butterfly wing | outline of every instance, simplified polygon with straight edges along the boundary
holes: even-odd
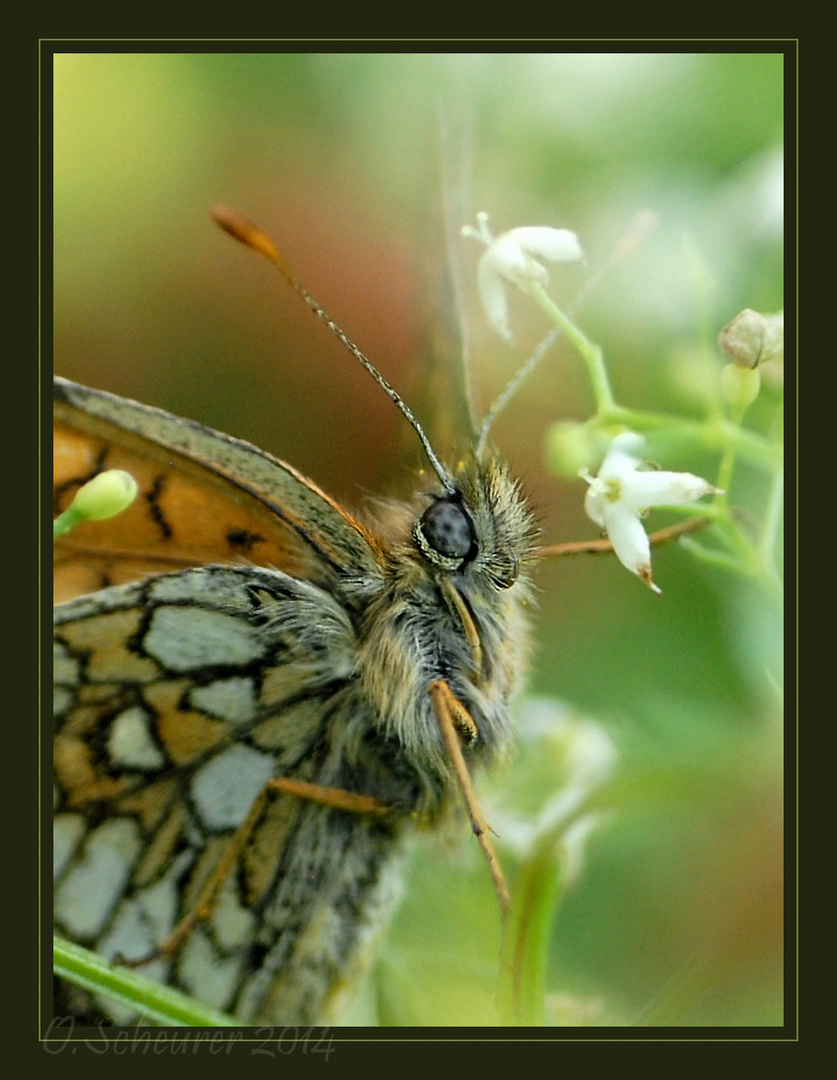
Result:
[[[145,958],[161,947],[181,920],[201,909],[207,885],[217,884],[207,911],[174,954],[154,957],[142,971],[246,1019],[291,1023],[316,1022],[332,989],[346,979],[381,905],[387,901],[392,837],[404,821],[396,814],[383,819],[321,806],[289,794],[267,793],[267,780],[282,776],[345,789],[356,772],[374,778],[386,756],[353,682],[357,645],[348,612],[327,590],[277,571],[216,566],[168,574],[79,598],[55,609],[55,921],[58,932],[108,957]],[[404,797],[403,783],[394,776],[370,793],[386,801]],[[97,1007],[128,1023],[113,1005],[99,1002]]]
[[[249,563],[280,568],[295,576],[318,579],[347,573],[375,575],[379,570],[377,542],[349,514],[293,468],[249,444],[169,413],[57,378],[54,382],[54,490],[56,514],[65,509],[80,486],[104,469],[121,468],[134,475],[141,490],[133,505],[110,521],[82,524],[55,543],[55,600],[66,600],[108,585],[138,580],[151,574],[211,563]]]
[[[57,544],[55,630],[55,922],[57,931],[109,957],[143,958],[157,950],[216,882],[205,920],[192,929],[176,952],[151,959],[144,972],[247,1018],[304,1020],[321,1014],[325,999],[351,968],[366,919],[373,918],[391,845],[382,842],[398,825],[326,808],[288,794],[267,793],[267,779],[282,777],[350,789],[353,769],[378,760],[374,732],[361,731],[369,717],[352,699],[356,640],[337,584],[347,576],[375,591],[382,574],[375,541],[350,515],[289,466],[238,440],[143,405],[55,379],[55,508],[64,509],[80,485],[105,468],[125,468],[137,479],[141,493],[132,507],[113,520],[79,526]],[[350,759],[337,744],[347,725],[361,745]],[[78,1001],[61,996],[58,1007],[80,1016]],[[126,1021],[108,1002],[94,1005]]]

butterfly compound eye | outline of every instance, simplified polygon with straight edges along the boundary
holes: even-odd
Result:
[[[473,522],[459,502],[447,499],[438,499],[423,514],[416,528],[416,538],[422,551],[431,561],[449,568],[456,568],[469,557],[473,555],[476,544]]]

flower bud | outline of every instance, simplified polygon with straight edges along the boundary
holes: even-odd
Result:
[[[783,312],[773,315],[764,315],[751,309],[744,309],[721,330],[718,339],[718,345],[721,352],[732,358],[735,364],[744,368],[754,369],[759,363],[783,359]]]
[[[135,500],[138,490],[137,482],[132,475],[122,470],[108,470],[97,475],[80,489],[73,500],[72,507],[79,520],[96,521],[109,519],[127,508]]]
[[[551,470],[558,475],[570,478],[576,478],[582,470],[590,468],[601,454],[597,440],[593,439],[586,425],[575,421],[559,421],[552,424],[546,434],[546,449],[547,461]]]
[[[130,505],[136,497],[138,490],[137,482],[130,474],[122,470],[108,470],[97,475],[79,489],[69,507],[53,521],[53,538],[60,537],[82,522],[107,520],[120,513]]]
[[[742,412],[757,398],[762,380],[758,367],[749,368],[740,366],[734,362],[725,366],[721,373],[721,391],[724,400],[733,412]]]

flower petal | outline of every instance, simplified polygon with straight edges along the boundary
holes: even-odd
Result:
[[[722,492],[707,481],[693,474],[651,470],[640,468],[645,445],[643,437],[629,431],[618,435],[612,441],[596,478],[584,472],[580,474],[589,484],[584,503],[587,515],[606,530],[617,556],[625,567],[637,575],[656,592],[660,592],[651,577],[650,543],[640,518],[641,512],[653,506],[680,505],[692,502],[707,494]]]
[[[488,227],[488,215],[481,211],[477,216],[477,228],[462,226],[461,235],[474,237],[487,245],[478,265],[478,285],[483,305],[490,322],[501,335],[509,341],[513,341],[508,322],[508,303],[502,292],[502,278],[524,291],[531,290],[532,282],[544,287],[549,279],[548,272],[538,258],[561,262],[582,258],[582,250],[575,233],[569,230],[540,226],[517,227],[494,238]]]
[[[651,507],[670,505],[683,505],[694,501],[708,494],[716,493],[718,489],[704,479],[693,474],[664,471],[635,471],[631,476],[622,478],[622,500],[626,506],[638,513]]]
[[[501,278],[489,259],[489,252],[486,252],[479,261],[477,272],[478,287],[482,304],[491,325],[507,340],[512,341],[512,336],[508,323],[508,302],[505,285]]]
[[[642,461],[642,456],[645,446],[645,439],[633,432],[628,431],[620,434],[613,439],[606,455],[599,470],[598,477],[604,480],[615,479],[620,480],[634,472]]]
[[[577,235],[569,229],[559,229],[543,226],[525,226],[512,229],[505,235],[512,238],[525,251],[532,255],[554,261],[573,261],[583,257],[583,252]]]
[[[607,502],[604,511],[604,525],[615,552],[621,563],[632,572],[650,582],[650,542],[641,521],[635,512],[620,502]]]
[[[505,233],[498,237],[485,252],[480,261],[481,265],[492,268],[494,272],[521,287],[534,280],[544,284],[548,281],[548,273],[514,238],[511,233]]]

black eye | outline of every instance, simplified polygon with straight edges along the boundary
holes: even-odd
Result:
[[[475,544],[475,537],[472,522],[460,503],[440,498],[430,506],[423,514],[419,524],[419,531],[426,544],[434,551],[445,558],[464,560],[471,554]]]

